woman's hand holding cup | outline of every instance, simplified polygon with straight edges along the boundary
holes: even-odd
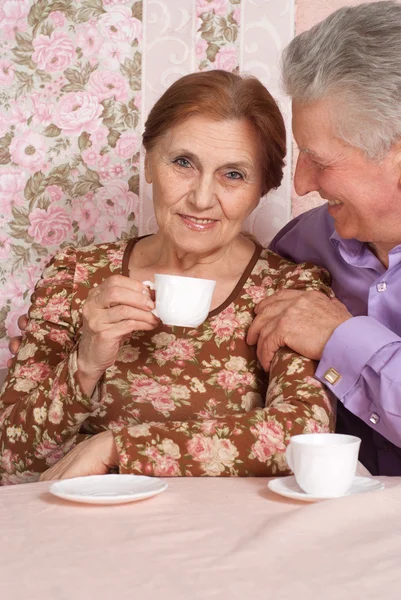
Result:
[[[157,327],[159,320],[151,311],[155,308],[148,288],[140,282],[121,275],[114,275],[109,278],[90,291],[83,307],[83,321],[82,336],[79,344],[78,355],[78,370],[81,384],[88,395],[92,394],[97,382],[108,367],[112,366],[117,358],[119,349],[126,336],[134,331],[145,330],[151,330]]]

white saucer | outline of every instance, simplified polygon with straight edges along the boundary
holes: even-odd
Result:
[[[110,474],[108,475],[100,475],[80,477],[63,480],[53,483],[49,489],[50,493],[61,498],[72,501],[91,504],[118,504],[137,501],[152,497],[166,490],[169,485],[158,478],[135,475]]]
[[[288,476],[286,477],[278,478],[269,481],[267,485],[270,490],[282,496],[306,502],[313,502],[330,499],[330,498],[317,497],[306,493],[297,484],[294,476]],[[374,491],[383,490],[385,485],[381,482],[368,477],[360,477],[356,476],[350,489],[342,497]]]

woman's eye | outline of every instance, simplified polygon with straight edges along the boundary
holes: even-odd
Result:
[[[235,180],[239,179],[243,179],[243,175],[241,173],[234,171],[230,171],[232,172],[229,172],[225,175],[230,179]]]
[[[176,164],[177,164],[182,167],[187,168],[191,167],[191,165],[189,161],[187,159],[183,158],[178,158],[173,162]]]

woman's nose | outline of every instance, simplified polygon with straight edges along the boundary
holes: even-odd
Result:
[[[298,156],[294,177],[294,187],[297,195],[302,196],[308,193],[319,189],[317,178],[316,166],[301,151]]]
[[[192,201],[198,210],[203,210],[207,209],[215,204],[216,200],[216,195],[214,183],[211,178],[203,177],[198,180],[192,196]]]

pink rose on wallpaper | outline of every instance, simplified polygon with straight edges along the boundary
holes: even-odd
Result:
[[[31,7],[31,3],[30,0],[6,0],[2,5],[2,9],[0,17],[0,29],[3,29],[7,38],[14,39],[17,32],[20,33],[26,31],[28,26],[27,19],[28,14]]]
[[[93,56],[97,57],[99,49],[100,49],[103,43],[103,38],[95,26],[91,24],[85,24],[79,31],[76,37],[76,46],[81,48],[84,56],[89,58]]]
[[[12,109],[9,114],[9,124],[15,125],[16,129],[20,131],[24,131],[28,128],[27,123],[28,119],[31,117],[32,113],[27,109],[26,109],[21,105],[16,104]]]
[[[92,200],[90,199],[81,198],[75,200],[72,209],[72,219],[79,224],[79,230],[85,234],[90,233],[92,236],[96,224],[100,216],[100,212]]]
[[[228,71],[232,71],[236,67],[238,62],[237,55],[237,48],[233,45],[227,45],[221,47],[216,55],[215,60],[213,64],[216,69],[220,69]]]
[[[0,114],[0,137],[3,137],[8,130],[10,126],[9,119],[8,119],[3,115]]]
[[[229,0],[197,0],[196,5],[196,12],[198,17],[202,14],[213,10],[215,15],[224,16],[227,14],[229,5]]]
[[[65,135],[74,135],[78,136],[84,131],[90,133],[94,132],[101,124],[100,117],[103,111],[103,107],[99,103],[97,98],[86,92],[71,92],[66,94],[60,100],[55,107],[53,120],[54,124],[62,130]]]
[[[111,215],[107,214],[101,216],[98,220],[96,225],[96,229],[99,240],[103,243],[112,242],[116,240],[121,237],[122,232],[126,230],[128,225],[126,218],[121,216],[115,215]]]
[[[95,193],[95,199],[98,207],[102,213],[107,213],[111,215],[124,216],[128,216],[131,212],[135,212],[139,201],[138,196],[129,190],[128,183],[122,179],[115,179],[107,182],[104,187],[97,189]]]
[[[130,43],[135,39],[141,40],[142,25],[141,21],[133,17],[130,8],[123,6],[112,6],[107,13],[102,15],[99,19],[99,27],[101,32],[106,40],[117,40]]]
[[[92,146],[83,151],[81,155],[85,163],[89,166],[93,167],[97,170],[103,170],[108,165],[110,161],[110,157],[106,154],[101,155],[98,148]]]
[[[124,62],[126,58],[132,58],[132,49],[130,43],[117,40],[109,40],[104,43],[100,49],[98,56],[104,67],[117,71]]]
[[[52,122],[53,112],[54,106],[48,102],[42,101],[38,93],[34,92],[30,97],[32,102],[33,110],[32,112],[33,116],[32,123],[36,125],[41,124],[47,126]]]
[[[8,343],[7,343],[2,342],[0,346],[0,368],[6,368],[7,362],[11,355],[10,351],[8,349]]]
[[[99,103],[100,102],[107,98],[114,97],[116,101],[123,102],[127,101],[129,94],[129,87],[128,82],[122,75],[117,72],[96,70],[91,75],[87,87],[87,91],[98,98]]]
[[[199,38],[196,43],[196,57],[198,61],[200,61],[206,58],[206,52],[208,45],[207,41],[203,38]]]
[[[15,67],[9,60],[2,59],[0,62],[0,85],[8,86],[13,82],[15,75]]]
[[[135,154],[139,148],[140,144],[138,136],[134,131],[124,131],[121,135],[117,142],[115,150],[116,155],[122,158],[127,159],[131,158]]]
[[[108,128],[102,125],[95,131],[90,135],[90,140],[92,144],[92,148],[96,148],[98,149],[102,147],[103,146],[108,144],[108,136],[110,132]]]
[[[0,260],[6,260],[9,258],[11,250],[11,246],[12,242],[11,238],[4,234],[0,233]]]
[[[35,242],[43,246],[59,245],[66,239],[71,230],[71,221],[70,217],[64,208],[51,205],[47,210],[36,208],[29,214],[29,220],[31,224],[28,230],[28,234],[33,238]]]
[[[10,171],[5,170],[4,172],[0,171],[0,213],[11,217],[12,206],[23,206],[25,202],[24,193],[27,177],[24,172]]]
[[[14,305],[18,305],[19,306],[25,302],[23,298],[25,290],[25,285],[22,285],[21,280],[14,275],[9,274],[7,278],[7,282],[0,290],[0,302],[5,302],[11,299]]]
[[[33,39],[34,52],[31,59],[37,64],[39,68],[48,72],[62,71],[69,67],[75,56],[75,48],[73,43],[66,33],[55,30],[50,36],[40,35]]]
[[[12,139],[10,146],[10,151],[11,157],[14,163],[27,169],[33,173],[42,170],[46,164],[46,138],[40,134],[33,131],[29,131]]]
[[[5,320],[5,326],[7,333],[8,337],[13,337],[21,335],[21,333],[17,322],[19,317],[27,310],[28,306],[18,306],[20,307],[10,310],[8,313]]]
[[[64,194],[62,189],[59,186],[55,185],[51,185],[46,188],[46,192],[50,195],[50,197],[53,202],[57,202],[61,200],[62,199]]]
[[[49,17],[53,23],[56,27],[63,27],[63,26],[65,22],[65,18],[63,12],[59,11],[55,11],[50,13]]]

